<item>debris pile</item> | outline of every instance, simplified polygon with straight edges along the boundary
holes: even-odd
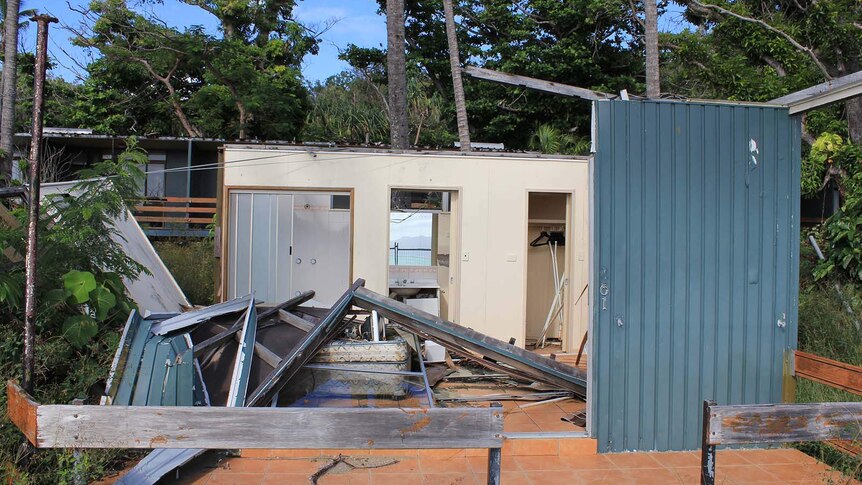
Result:
[[[479,405],[495,400],[553,402],[586,395],[586,372],[482,334],[365,289],[360,278],[328,310],[304,306],[315,294],[309,291],[274,307],[256,307],[252,295],[180,314],[140,314],[133,312],[126,324],[101,404],[161,406],[421,407]],[[129,483],[152,483],[206,450],[155,450],[120,480]],[[478,390],[463,391],[473,383],[482,383]],[[425,363],[426,354],[436,363]],[[452,359],[440,346],[454,354]]]

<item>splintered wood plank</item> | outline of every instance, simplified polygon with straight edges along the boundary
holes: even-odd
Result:
[[[801,377],[855,394],[862,395],[862,367],[855,366],[805,352],[795,351],[795,372],[797,377]]]
[[[710,406],[707,442],[711,445],[725,444],[799,442],[804,441],[845,440],[858,440],[862,435],[862,402],[844,402],[838,403],[783,404],[742,405]]]
[[[33,400],[31,396],[20,387],[17,382],[11,380],[7,382],[7,413],[11,422],[19,428],[31,444],[36,445],[38,436],[37,431],[37,412],[38,404]]]
[[[370,409],[306,408],[273,408],[106,406],[45,405],[35,408],[39,434],[33,435],[38,448],[205,448],[224,449],[277,448],[330,449],[498,448],[502,446],[503,408]]]

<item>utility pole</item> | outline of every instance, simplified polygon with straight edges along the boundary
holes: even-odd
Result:
[[[32,123],[29,168],[30,195],[29,200],[29,215],[25,264],[25,309],[23,369],[22,388],[32,395],[34,378],[35,358],[36,282],[36,257],[38,237],[38,227],[40,208],[40,163],[43,126],[44,87],[46,77],[48,28],[50,23],[58,22],[57,18],[47,15],[36,15],[30,19],[37,23],[37,39],[34,84],[33,119]]]

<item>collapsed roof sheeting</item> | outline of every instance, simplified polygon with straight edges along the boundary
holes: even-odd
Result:
[[[563,388],[582,396],[586,396],[586,373],[581,370],[482,334],[469,328],[458,325],[363,288],[357,288],[353,293],[353,304],[367,310],[375,310],[381,315],[398,323],[408,330],[421,336],[441,344],[465,357],[480,361],[484,365],[492,366],[504,372]]]
[[[147,269],[150,274],[142,273],[134,280],[124,279],[124,284],[131,298],[140,309],[152,312],[179,312],[191,305],[172,275],[159,256],[132,214],[127,209],[124,216],[113,220],[116,233],[112,233],[111,237],[122,249],[124,253]],[[47,183],[41,184],[41,193],[43,198],[55,194],[70,194],[78,181]]]
[[[183,329],[221,315],[232,313],[247,309],[250,305],[251,295],[247,295],[242,297],[206,307],[202,309],[187,312],[154,324],[151,329],[151,332],[156,335],[164,335],[171,332]]]

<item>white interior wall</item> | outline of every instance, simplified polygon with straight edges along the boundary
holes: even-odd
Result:
[[[572,287],[583,288],[588,279],[588,201],[589,163],[587,159],[518,158],[489,155],[464,156],[455,154],[409,153],[403,154],[311,151],[293,148],[227,146],[224,151],[224,188],[345,189],[353,189],[353,278],[364,278],[368,289],[383,293],[387,292],[389,201],[391,188],[421,188],[459,191],[460,254],[452,257],[451,276],[460,276],[459,313],[458,323],[503,340],[515,337],[521,346],[525,339],[526,296],[527,212],[528,192],[563,191],[572,193],[574,241],[568,246]],[[573,311],[573,332],[569,333],[569,349],[573,335],[579,340],[587,326],[587,297]]]

